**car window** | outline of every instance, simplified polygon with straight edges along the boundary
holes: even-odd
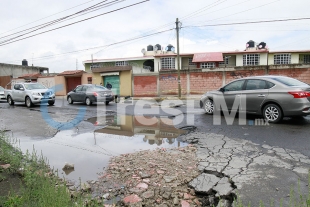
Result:
[[[106,90],[107,88],[103,86],[97,85],[95,85],[94,88],[98,89],[102,89]]]
[[[1,85],[0,87],[0,91],[4,91],[4,89]]]
[[[266,86],[267,90],[268,89],[272,88],[275,84],[268,81],[266,81],[267,88]]]
[[[305,87],[309,86],[309,85],[296,79],[287,77],[272,77],[271,79],[275,80],[279,82],[288,86],[307,86]]]
[[[83,86],[82,90],[80,90],[84,92],[87,91],[88,87],[89,86]]]
[[[20,90],[20,84],[15,84],[14,87],[15,90]]]
[[[249,81],[248,79],[245,90],[256,90],[265,89],[266,87],[266,82],[263,80],[252,79],[252,80],[250,79]]]
[[[243,85],[245,81],[246,80],[238,80],[240,81],[236,81],[229,84],[224,87],[224,91],[236,91],[243,90],[242,87],[243,89]]]
[[[82,87],[84,86],[79,86],[74,90],[77,92],[78,92],[82,91]]]

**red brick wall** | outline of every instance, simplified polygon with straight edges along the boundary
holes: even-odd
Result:
[[[266,75],[265,72],[266,71],[262,69],[260,70],[243,70],[231,71],[227,71],[226,74],[226,84],[236,79],[237,79],[250,76],[255,76]]]
[[[134,76],[134,96],[140,96],[153,97],[158,96],[157,91],[157,76]]]
[[[196,72],[194,73],[190,73],[190,94],[202,94],[210,90],[212,90],[220,88],[222,85],[222,81],[223,73],[221,72]]]
[[[305,68],[303,69],[297,69],[293,68],[291,69],[273,69],[269,70],[269,75],[282,75],[290,77],[295,78],[306,83],[310,84],[310,69]]]
[[[161,95],[178,95],[178,75],[176,74],[163,74],[159,76],[160,92]],[[186,74],[180,74],[181,86],[181,94],[187,94],[187,79]]]

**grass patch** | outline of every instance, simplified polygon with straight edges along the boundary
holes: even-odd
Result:
[[[18,146],[17,141],[10,139],[0,132],[0,164],[11,164],[7,169],[1,168],[0,169],[0,186],[4,184],[1,183],[7,180],[7,176],[18,176],[20,184],[18,188],[14,187],[2,190],[5,194],[0,197],[0,206],[7,207],[32,206],[41,207],[45,207],[49,206],[54,207],[79,206],[86,206],[86,201],[88,206],[99,206],[96,201],[91,199],[89,195],[81,193],[77,193],[74,197],[67,188],[65,180],[59,178],[57,174],[50,169],[46,161],[43,157],[43,155],[37,155],[35,151],[31,154],[27,152],[24,156]],[[88,202],[86,200],[92,201]]]

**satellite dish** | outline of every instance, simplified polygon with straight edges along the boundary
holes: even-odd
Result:
[[[145,54],[146,52],[146,50],[144,48],[141,50],[142,54]]]

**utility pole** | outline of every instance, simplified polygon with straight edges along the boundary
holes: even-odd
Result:
[[[177,17],[176,22],[176,26],[177,42],[177,61],[178,77],[178,97],[181,98],[181,87],[180,72],[180,61],[179,46],[179,21]]]

